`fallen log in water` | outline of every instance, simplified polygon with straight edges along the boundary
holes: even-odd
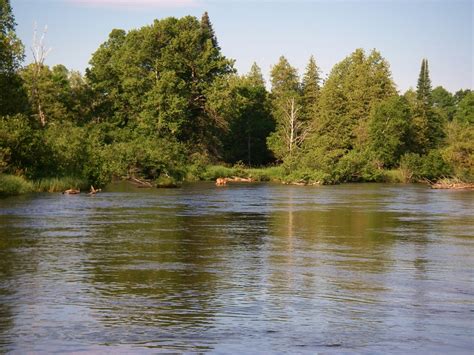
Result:
[[[80,189],[69,189],[62,192],[64,194],[80,194]]]
[[[91,185],[91,189],[90,190],[89,195],[94,195],[102,191],[100,190],[102,189],[96,189],[92,186],[94,185]]]
[[[285,182],[281,182],[285,185],[305,186],[311,186],[320,185],[322,184],[318,181],[316,182],[300,181],[283,181]]]
[[[216,181],[216,186],[224,186],[228,183],[226,182],[246,182],[251,183],[256,181],[256,180],[250,177],[246,178],[240,177],[234,177],[236,176],[229,178],[217,178]]]
[[[139,188],[151,188],[154,186],[150,182],[133,177],[129,177],[127,180],[131,182],[134,185]]]
[[[434,189],[474,189],[474,184],[468,183],[451,183],[441,182],[439,183],[435,183],[431,185],[431,188]]]
[[[432,182],[428,180],[425,180],[430,186],[433,189],[474,189],[474,183],[471,183],[465,182],[456,178],[445,178],[436,182]]]
[[[232,182],[255,182],[255,179],[254,179],[250,177],[247,178],[237,177],[234,176],[234,177],[228,179],[227,181]]]

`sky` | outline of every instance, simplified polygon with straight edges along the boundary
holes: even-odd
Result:
[[[204,11],[208,12],[224,56],[235,60],[235,66],[240,74],[247,73],[253,62],[257,62],[268,81],[271,68],[283,54],[303,75],[309,57],[313,54],[325,78],[334,65],[342,60],[357,48],[377,49],[390,64],[393,78],[400,92],[416,86],[422,58],[428,58],[433,88],[440,85],[452,92],[474,87],[473,70],[474,63],[473,42],[473,2],[469,0],[251,0],[11,0],[17,24],[17,33],[25,45],[27,54],[26,62],[32,62],[31,50],[35,22],[39,32],[47,25],[45,45],[52,48],[45,62],[50,65],[63,64],[68,68],[84,72],[93,53],[107,38],[112,29],[117,28],[128,30],[151,24],[153,20],[171,16],[178,17],[189,15],[200,17]]]

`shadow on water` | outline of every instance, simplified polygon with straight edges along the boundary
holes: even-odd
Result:
[[[103,351],[126,352],[154,348],[167,351],[268,352],[361,351],[365,352],[451,350],[466,352],[473,347],[473,248],[474,222],[471,214],[474,194],[470,193],[436,192],[417,186],[377,185],[348,185],[329,187],[298,187],[267,184],[236,184],[221,189],[207,183],[196,183],[172,190],[142,190],[119,184],[94,197],[41,194],[0,200],[0,351]]]

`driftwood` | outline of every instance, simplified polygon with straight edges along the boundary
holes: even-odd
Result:
[[[235,177],[231,177],[233,178],[229,178],[228,181],[233,182],[255,182],[255,179],[248,177],[250,178]]]
[[[310,186],[321,185],[321,182],[318,181],[314,182],[310,182],[302,180],[298,180],[300,181],[286,181],[282,183],[286,185],[304,186]]]
[[[227,179],[225,178],[217,178],[216,181],[216,186],[225,186],[227,183]]]
[[[63,194],[80,194],[80,189],[69,189],[64,191],[63,190]]]
[[[96,189],[92,186],[94,185],[91,185],[91,189],[90,190],[89,195],[94,195],[99,192],[101,192],[101,189]]]
[[[226,182],[247,182],[252,183],[250,182],[255,182],[255,179],[248,177],[250,178],[235,177],[231,177],[233,178],[217,178],[216,181],[216,186],[224,186],[228,183]]]
[[[133,177],[129,177],[128,180],[137,187],[140,188],[152,188],[153,186],[150,182]]]
[[[451,182],[453,183],[445,182],[440,182],[432,184],[431,183],[431,188],[434,189],[474,189],[474,184],[458,182]]]

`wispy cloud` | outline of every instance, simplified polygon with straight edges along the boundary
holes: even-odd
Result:
[[[141,7],[139,8],[148,7],[178,7],[193,6],[197,4],[197,0],[68,0],[70,3],[87,6],[108,7]]]

